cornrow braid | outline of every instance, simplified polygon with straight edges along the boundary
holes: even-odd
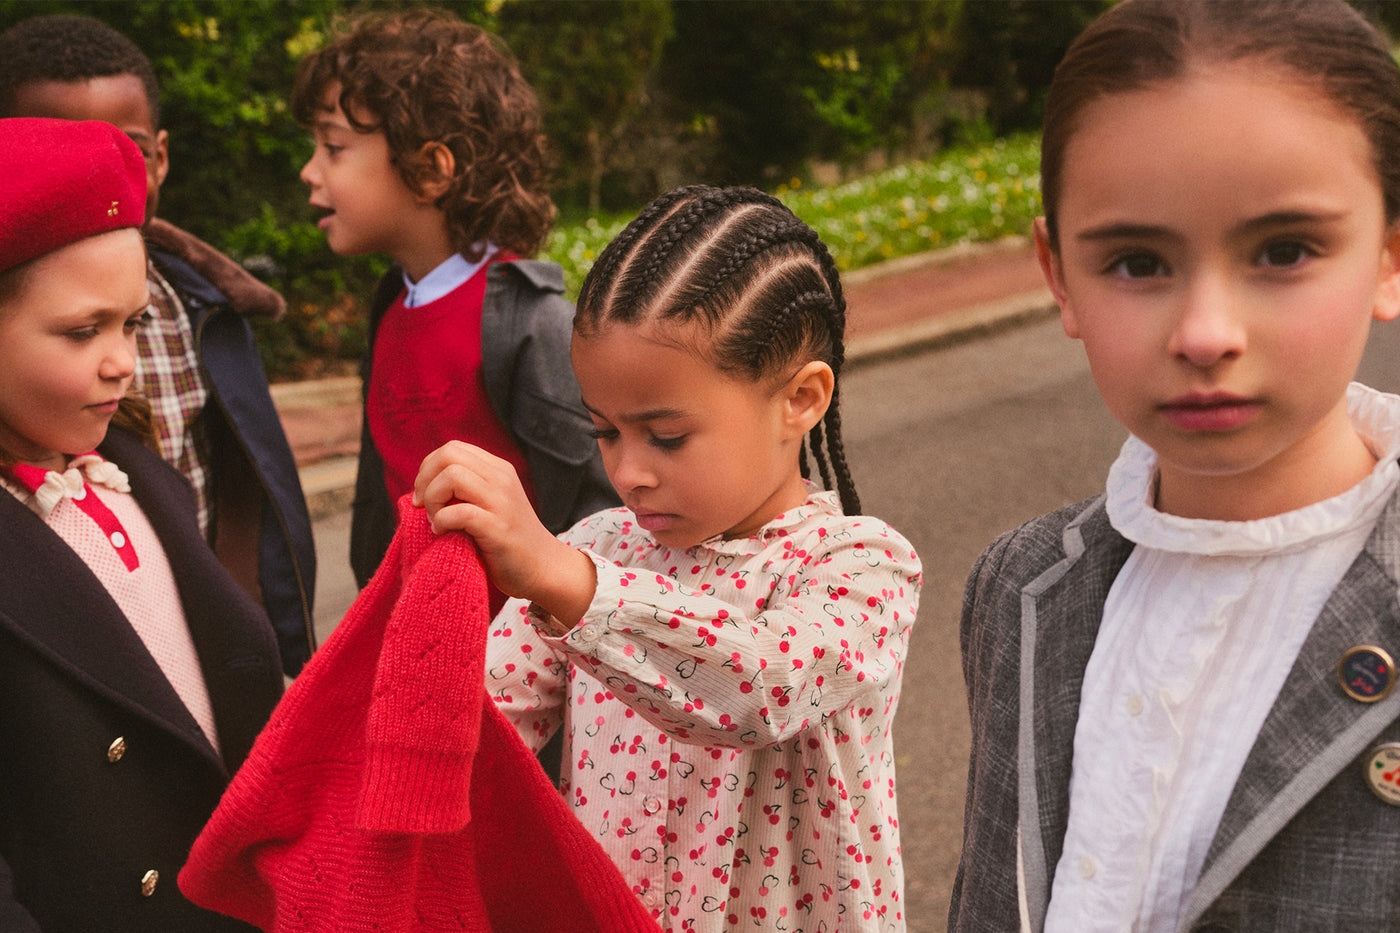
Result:
[[[794,216],[789,224],[780,224],[769,230],[754,234],[742,242],[735,244],[726,263],[715,271],[711,279],[704,284],[707,289],[712,289],[739,270],[748,261],[771,246],[784,242],[800,229],[808,229],[801,221]]]
[[[831,403],[824,418],[827,428],[827,448],[830,452],[839,494],[847,514],[858,514],[860,510],[859,501],[844,453],[839,402],[840,385],[839,378],[834,385]],[[839,374],[844,364],[844,332],[846,321],[846,303],[834,258],[828,249],[813,232],[814,249],[820,261],[823,274],[832,294],[832,309],[831,320],[833,349],[830,363],[834,373]]]
[[[686,239],[688,235],[707,219],[714,217],[714,208],[721,206],[728,199],[722,190],[710,189],[694,199],[685,202],[666,218],[664,223],[657,226],[645,242],[645,253],[637,258],[642,260],[629,281],[618,283],[623,289],[630,285],[630,296],[635,303],[640,304],[655,295],[666,281],[662,277],[662,271],[676,254],[676,250]]]
[[[807,440],[823,483],[826,487],[830,488],[832,484],[831,472],[827,458],[823,450],[823,438],[822,423],[820,422],[811,429]]]
[[[824,418],[827,428],[826,436],[827,440],[826,447],[830,454],[835,475],[837,489],[846,514],[860,514],[860,501],[845,456],[841,430],[841,419],[839,405],[839,383],[834,389],[831,403]]]
[[[777,199],[754,189],[693,186],[677,189],[654,200],[606,248],[589,273],[580,292],[574,324],[576,332],[589,335],[610,324],[637,325],[648,321],[699,326],[707,337],[698,348],[721,369],[757,381],[784,378],[811,359],[828,363],[837,379],[828,411],[807,435],[798,458],[803,477],[809,478],[809,449],[824,486],[835,489],[846,514],[858,514],[860,506],[844,453],[839,412],[839,376],[844,360],[845,301],[834,260],[816,233]]]
[[[746,337],[742,345],[736,346],[733,352],[737,355],[744,352],[748,362],[745,368],[755,373],[771,372],[786,362],[791,353],[785,351],[785,341],[793,331],[794,321],[800,329],[802,318],[822,313],[831,296],[824,290],[809,290],[796,295],[784,306],[775,310],[761,323],[762,329]]]
[[[631,222],[612,241],[595,262],[581,287],[578,304],[592,306],[615,303],[615,295],[594,295],[594,289],[615,289],[619,280],[623,277],[620,270],[625,260],[633,255],[636,242],[653,228],[665,216],[671,211],[680,199],[682,190],[676,190],[667,195],[656,198]]]

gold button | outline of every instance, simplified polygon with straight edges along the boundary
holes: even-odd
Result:
[[[159,879],[159,872],[153,869],[147,871],[143,876],[141,882],[141,889],[143,897],[148,897],[152,896],[156,889]]]
[[[119,736],[110,745],[106,753],[109,763],[116,763],[123,757],[127,749],[124,738]]]

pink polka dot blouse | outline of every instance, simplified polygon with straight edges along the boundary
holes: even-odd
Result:
[[[831,493],[813,492],[807,501],[743,540],[711,540],[682,551],[659,546],[623,508],[595,514],[562,536],[592,557],[598,569],[598,590],[584,618],[565,637],[552,637],[545,619],[532,626],[529,604],[512,600],[494,622],[488,646],[487,687],[530,744],[539,748],[562,723],[566,731],[564,791],[584,825],[595,835],[666,931],[782,930],[797,933],[905,930],[903,889],[891,727],[921,582],[921,563],[906,539],[876,518],[843,515]]]

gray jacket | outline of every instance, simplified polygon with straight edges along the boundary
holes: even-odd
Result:
[[[1336,672],[1343,653],[1357,645],[1375,645],[1400,658],[1400,498],[1399,494],[1387,506],[1365,547],[1326,602],[1257,738],[1230,798],[1187,908],[1183,931],[1307,931],[1400,928],[1400,808],[1383,802],[1367,787],[1362,762],[1374,744],[1400,740],[1400,689],[1374,704],[1360,703],[1343,693]],[[964,845],[948,919],[950,931],[1042,931],[1068,818],[1071,761],[1081,687],[1110,587],[1133,547],[1110,526],[1101,497],[1042,517],[1000,537],[978,558],[965,592],[961,634],[973,739],[965,812]],[[1024,917],[1018,907],[1018,828],[1025,897]]]
[[[559,265],[541,260],[498,261],[489,266],[482,318],[482,376],[492,408],[528,461],[541,522],[552,532],[558,534],[588,514],[620,504],[602,466],[600,452],[569,361],[573,307],[563,296],[564,280]],[[351,530],[351,563],[358,585],[364,587],[381,561],[396,528],[396,516],[385,485],[382,460],[374,446],[366,419],[362,431]],[[371,307],[369,346],[361,366],[364,390],[367,394],[378,324],[403,288],[402,272],[394,266],[379,283]]]

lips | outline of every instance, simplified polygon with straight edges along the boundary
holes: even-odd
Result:
[[[1232,430],[1246,424],[1261,410],[1263,404],[1258,400],[1226,393],[1191,393],[1177,398],[1160,406],[1159,410],[1168,423],[1181,430],[1215,432]]]
[[[637,524],[645,530],[652,533],[667,530],[676,520],[677,516],[668,513],[650,512],[634,510]]]
[[[102,412],[115,412],[119,406],[122,396],[117,396],[104,401],[93,403],[85,407]]]

